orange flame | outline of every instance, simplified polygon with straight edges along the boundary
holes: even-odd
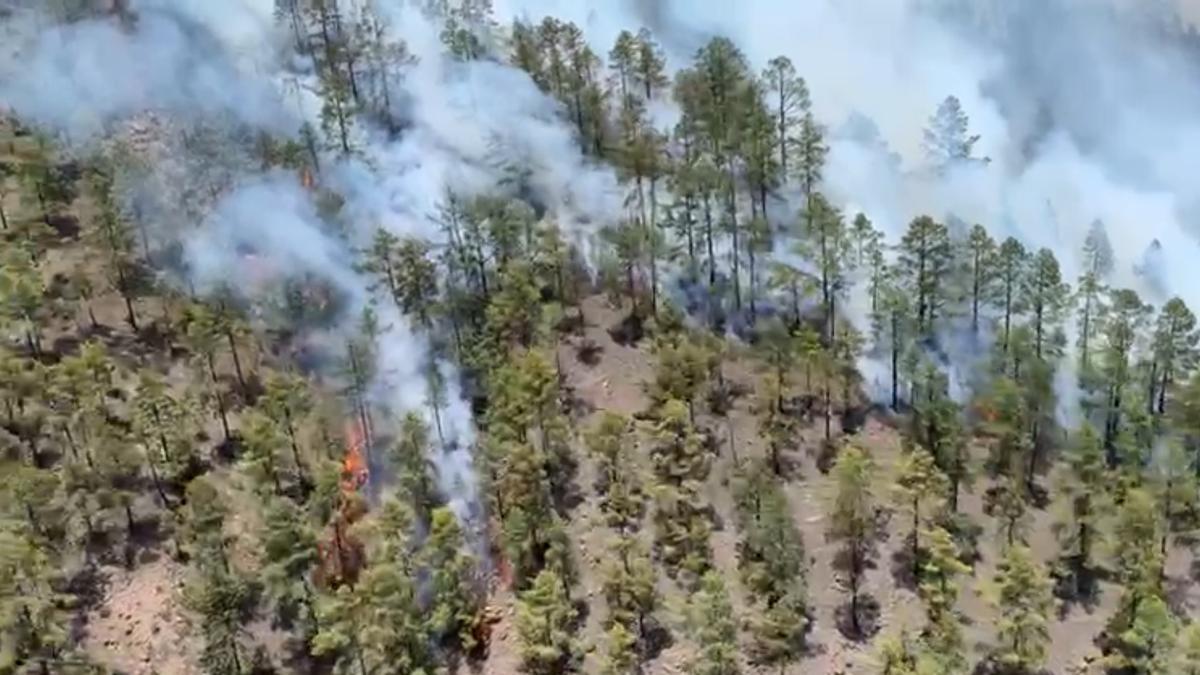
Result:
[[[358,493],[366,484],[369,478],[365,436],[361,422],[346,421],[344,434],[346,442],[339,483],[341,495],[337,509],[329,525],[327,538],[318,544],[319,564],[314,572],[316,583],[329,587],[335,587],[345,584],[353,585],[364,562],[365,553],[361,543],[353,533],[352,526],[364,516],[365,503]]]
[[[342,463],[342,474],[341,487],[343,492],[350,493],[356,492],[366,484],[369,477],[369,469],[365,453],[365,436],[360,422],[348,422],[345,426],[346,450]]]
[[[300,170],[300,180],[302,187],[311,192],[315,187],[316,183],[314,175],[310,168],[306,166],[302,166]]]

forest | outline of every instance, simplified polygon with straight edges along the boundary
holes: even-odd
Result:
[[[729,37],[708,37],[687,62],[671,63],[653,30],[632,27],[609,44],[590,44],[581,26],[551,16],[500,22],[488,0],[424,3],[445,67],[508,68],[535,92],[581,165],[612,179],[613,209],[581,219],[543,179],[557,164],[498,139],[483,178],[438,184],[422,229],[364,217],[349,177],[389,171],[379,146],[418,131],[401,113],[425,51],[409,46],[381,0],[276,0],[272,29],[313,114],[285,131],[227,116],[151,105],[85,139],[0,98],[0,673],[308,674],[569,673],[1181,674],[1200,674],[1200,369],[1200,325],[1183,298],[1127,286],[1105,223],[1096,219],[1066,255],[1011,236],[1002,223],[970,223],[950,212],[912,217],[897,238],[826,188],[832,136],[799,65],[783,55],[755,65]],[[961,99],[946,91],[923,125],[921,174],[932,179],[994,170]],[[41,19],[63,27],[100,23],[130,36],[158,21],[131,2],[46,2]]]

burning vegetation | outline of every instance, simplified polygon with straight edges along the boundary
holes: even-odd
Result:
[[[345,584],[353,585],[366,561],[363,543],[353,533],[353,525],[362,519],[368,507],[362,492],[369,482],[370,474],[367,458],[365,434],[359,422],[347,422],[344,431],[346,442],[339,485],[338,505],[323,541],[319,543],[319,564],[315,572],[317,584],[332,588]]]

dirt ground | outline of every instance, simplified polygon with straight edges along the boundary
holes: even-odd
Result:
[[[105,571],[109,574],[109,586],[103,602],[99,608],[88,614],[85,630],[84,650],[99,663],[127,675],[199,675],[197,642],[192,639],[194,629],[179,603],[179,595],[183,582],[181,567],[166,555],[153,561],[139,565],[131,570],[112,568]]]
[[[809,637],[810,651],[804,659],[781,672],[821,674],[878,672],[877,650],[881,637],[920,629],[925,617],[916,593],[893,574],[893,558],[904,546],[904,527],[890,522],[878,546],[875,565],[867,574],[865,592],[880,605],[879,632],[865,643],[846,639],[836,626],[835,614],[846,602],[843,580],[832,564],[838,547],[826,538],[826,517],[834,495],[831,479],[818,470],[815,458],[823,430],[815,423],[803,431],[801,442],[791,458],[796,466],[785,486],[810,559],[807,581],[813,624]],[[584,336],[598,347],[598,360],[589,366],[576,358],[578,337],[561,346],[559,354],[567,383],[588,412],[579,428],[583,431],[600,411],[610,410],[632,415],[648,405],[645,389],[656,364],[645,343],[634,348],[616,343],[607,331],[622,315],[597,296],[584,305],[589,323]],[[601,523],[595,505],[591,462],[581,444],[577,452],[581,465],[577,481],[586,498],[574,511],[569,525],[580,568],[581,594],[588,611],[580,635],[586,655],[583,672],[599,672],[605,647],[603,629],[606,607],[600,592],[606,543],[612,535]],[[983,496],[990,484],[980,477],[961,499],[962,510],[984,527],[979,542],[982,558],[971,577],[963,580],[958,608],[972,662],[984,656],[994,638],[995,613],[990,601],[990,590],[1001,541],[995,522],[983,513]],[[1120,588],[1104,583],[1095,607],[1070,606],[1050,626],[1052,643],[1047,666],[1052,673],[1089,673],[1088,664],[1099,655],[1094,642],[1117,603]],[[713,468],[707,493],[719,521],[728,525],[716,529],[711,537],[714,565],[727,580],[739,619],[746,619],[746,601],[737,579],[736,533],[730,483],[736,467],[727,439]],[[852,441],[870,452],[879,468],[875,497],[886,512],[892,509],[892,487],[901,450],[899,435],[883,418],[871,417]],[[695,647],[688,640],[680,616],[687,596],[673,582],[661,579],[665,617],[676,641],[645,667],[648,674],[685,673]],[[765,450],[750,409],[751,394],[738,399],[727,421],[701,416],[701,422],[728,439],[731,424],[739,458],[758,456]],[[1200,593],[1190,581],[1193,556],[1187,548],[1174,547],[1167,571],[1180,590],[1175,604],[1194,616],[1200,606]],[[1027,536],[1035,552],[1048,563],[1059,548],[1052,527],[1059,510],[1055,503],[1033,513]],[[510,641],[495,644],[484,673],[508,673],[517,661],[509,652]],[[726,375],[750,392],[759,376],[740,359],[727,364]],[[646,444],[642,438],[638,454],[645,462]],[[744,662],[746,672],[768,672]],[[976,449],[975,465],[982,463],[982,450]],[[1046,476],[1043,483],[1052,487],[1054,476]],[[648,536],[651,528],[647,520],[642,532]]]

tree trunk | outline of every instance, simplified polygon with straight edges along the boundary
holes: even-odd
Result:
[[[226,336],[239,385],[239,388],[244,398],[247,394],[247,387],[234,335],[232,331],[227,331]]]
[[[709,284],[710,296],[713,287],[716,283],[716,272],[713,229],[710,198],[710,194],[706,192],[703,197],[703,201],[705,221],[705,233],[709,272]]]
[[[728,206],[730,218],[732,250],[732,271],[735,309],[741,311],[740,260],[739,237],[739,227],[737,217],[737,195],[732,154],[727,160],[729,188],[729,205]]]
[[[1170,382],[1170,372],[1165,366],[1162,371],[1161,381],[1158,390],[1158,394],[1157,411],[1159,415],[1165,414],[1165,393]]]
[[[977,250],[974,255],[973,266],[972,299],[972,328],[973,332],[978,332],[979,323],[978,319],[979,315],[979,307],[981,287],[981,252]]]
[[[1089,341],[1092,298],[1090,292],[1085,298],[1085,302],[1082,313],[1082,321],[1080,341],[1080,357],[1081,371],[1086,374],[1090,364],[1089,357]]]
[[[162,486],[160,477],[154,462],[147,455],[147,462],[151,475],[154,487],[165,508],[172,508],[172,503],[168,498]]]
[[[891,392],[892,406],[893,410],[898,410],[898,397],[899,393],[898,380],[899,339],[898,335],[899,325],[898,315],[893,310],[891,323],[892,337],[891,362]]]
[[[130,502],[126,501],[123,505],[125,514],[127,521],[127,530],[130,536],[132,536],[135,526],[135,522]]]
[[[210,353],[206,355],[207,364],[212,385],[214,398],[216,402],[218,414],[221,423],[225,441],[229,440],[231,435],[224,396],[220,388],[220,384],[215,369],[213,355]]]

